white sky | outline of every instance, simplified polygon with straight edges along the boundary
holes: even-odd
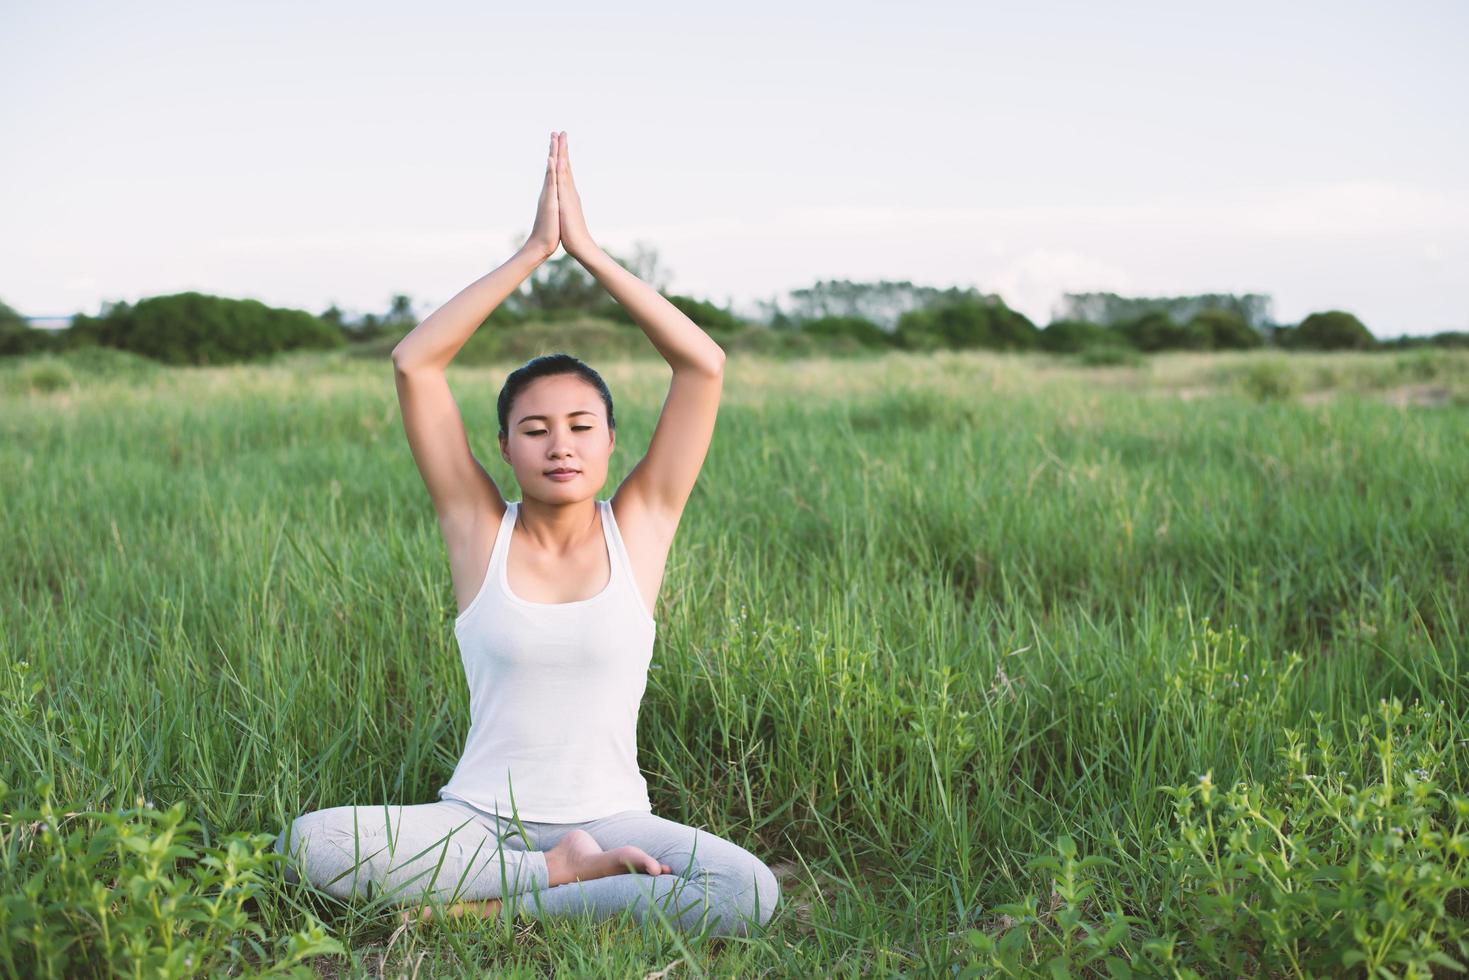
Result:
[[[657,249],[672,290],[741,305],[833,277],[994,290],[1044,325],[1060,292],[1103,288],[1137,296],[1222,291],[1270,293],[1282,323],[1328,307],[1355,311],[1378,336],[1469,328],[1469,112],[1469,2],[1243,2],[1209,6],[1159,2],[873,3],[482,3],[84,3],[5,0],[0,22],[0,298],[30,317],[96,311],[100,303],[192,289],[312,310],[384,311],[393,292],[409,293],[422,316],[505,259],[530,231],[551,129],[566,129],[591,232],[607,249],[628,254],[639,240]]]

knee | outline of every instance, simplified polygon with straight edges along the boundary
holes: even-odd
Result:
[[[276,837],[272,845],[273,851],[284,856],[282,871],[284,880],[293,884],[301,880],[294,858],[301,846],[301,836],[302,818],[297,817],[287,823]]]
[[[747,935],[750,928],[757,926],[763,927],[769,922],[779,901],[780,890],[777,878],[766,864],[752,856],[749,861],[740,863],[718,875],[724,890],[724,900],[720,904],[727,913],[717,927],[717,932],[729,934]]]

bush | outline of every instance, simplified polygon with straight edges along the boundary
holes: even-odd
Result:
[[[1469,798],[1450,792],[1456,776],[1456,720],[1451,710],[1416,704],[1406,710],[1396,697],[1341,730],[1312,711],[1312,732],[1285,728],[1279,777],[1216,788],[1208,771],[1183,786],[1159,787],[1173,799],[1174,824],[1158,850],[1142,856],[1168,886],[1155,908],[1126,910],[1118,895],[1098,895],[1091,867],[1118,862],[1101,855],[1082,857],[1070,836],[1059,836],[1054,855],[1040,855],[1029,866],[1046,874],[1040,893],[1054,899],[1043,906],[1036,895],[994,910],[1005,915],[996,933],[970,929],[966,936],[979,958],[960,978],[996,971],[1006,975],[1031,975],[1030,965],[1045,965],[1050,975],[1171,976],[1436,976],[1435,967],[1462,973],[1469,956],[1469,919],[1465,915],[1465,889],[1469,887]]]
[[[1290,334],[1291,346],[1305,349],[1326,350],[1353,350],[1370,349],[1376,345],[1376,339],[1360,320],[1352,314],[1342,311],[1329,311],[1308,315]]]
[[[1136,349],[1147,352],[1154,352],[1166,350],[1199,350],[1208,348],[1208,339],[1204,332],[1192,325],[1179,325],[1165,312],[1150,312],[1136,318],[1115,323],[1110,328],[1119,334]]]
[[[1235,382],[1241,391],[1258,401],[1286,399],[1298,393],[1303,387],[1302,379],[1289,362],[1279,359],[1249,362],[1235,377]]]
[[[677,294],[666,294],[665,298],[698,326],[707,331],[732,331],[740,329],[744,324],[728,310],[709,302]],[[618,309],[624,309],[618,304]]]
[[[38,808],[24,804],[9,787],[0,784],[5,813],[0,825],[6,845],[0,852],[9,879],[26,885],[0,902],[0,960],[12,976],[314,976],[305,962],[309,957],[346,952],[309,914],[306,928],[286,937],[276,950],[265,949],[266,930],[245,910],[285,858],[271,850],[272,834],[232,832],[211,845],[199,843],[200,825],[186,819],[182,803],[161,811],[145,800],[133,808],[111,811],[59,812],[52,799],[53,783],[45,778],[37,782]]]
[[[906,312],[898,319],[894,337],[897,346],[912,350],[927,350],[943,347],[955,349],[980,348],[1003,350],[1029,350],[1038,347],[1041,331],[1024,315],[1009,308],[997,297],[965,297]]]
[[[1114,342],[1103,342],[1083,349],[1078,356],[1079,364],[1090,367],[1121,366],[1136,366],[1145,363],[1145,359],[1140,352],[1123,344]]]
[[[657,353],[640,330],[629,331],[624,325],[602,318],[581,316],[576,318],[530,319],[518,324],[483,328],[471,336],[454,358],[453,364],[469,366],[523,362],[547,352],[566,351],[587,360],[614,358]]]
[[[128,350],[171,364],[218,364],[261,359],[282,351],[300,348],[332,348],[346,344],[340,331],[318,317],[305,311],[273,308],[253,299],[238,300],[191,292],[147,298],[133,306],[118,303],[100,317],[76,316],[68,333],[75,333],[74,342],[88,340],[102,345]]]
[[[829,339],[846,338],[868,347],[892,347],[894,342],[894,337],[875,323],[865,318],[856,316],[826,316],[804,322],[801,326],[801,330],[810,336]]]
[[[1038,342],[1042,349],[1057,353],[1079,353],[1090,347],[1115,342],[1116,338],[1099,324],[1083,320],[1063,319],[1051,322],[1039,335]]]
[[[100,379],[120,379],[133,381],[151,378],[166,369],[156,361],[139,354],[113,348],[89,346],[63,352],[58,356],[61,361],[79,374]]]
[[[50,352],[16,358],[0,369],[0,388],[37,392],[46,392],[79,387],[85,382],[117,379],[133,382],[147,380],[165,368],[159,363],[143,356],[115,349],[91,346],[54,353]]]
[[[57,349],[57,332],[33,328],[19,312],[0,301],[0,356],[16,356]]]
[[[65,359],[56,355],[47,353],[18,359],[6,367],[4,389],[45,393],[78,387],[76,372],[72,370]]]
[[[1186,329],[1204,338],[1206,347],[1210,349],[1249,349],[1262,346],[1265,338],[1250,326],[1238,312],[1220,309],[1207,309],[1199,312],[1190,320]]]

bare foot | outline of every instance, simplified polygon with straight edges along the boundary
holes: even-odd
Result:
[[[630,844],[604,851],[586,831],[572,830],[562,837],[553,849],[545,853],[549,875],[549,887],[576,881],[587,881],[623,873],[672,874],[670,866],[654,859],[641,849]],[[500,899],[457,902],[445,910],[449,917],[459,918],[468,914],[487,918],[498,914],[502,904]],[[405,909],[400,916],[402,923],[427,922],[433,917],[432,908],[426,904],[416,909]]]
[[[550,879],[550,886],[576,881],[586,881],[623,873],[672,874],[670,866],[656,860],[638,847],[627,845],[604,851],[592,836],[583,830],[572,830],[562,837],[553,849],[545,853]]]
[[[459,902],[449,906],[445,911],[449,918],[460,918],[466,915],[473,915],[484,918],[492,917],[498,914],[502,903],[500,899],[480,900]],[[433,918],[433,908],[426,904],[416,909],[410,908],[404,909],[400,915],[400,921],[407,925],[415,921],[428,922]]]

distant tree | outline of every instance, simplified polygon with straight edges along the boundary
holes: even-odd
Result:
[[[1347,312],[1334,310],[1310,314],[1295,328],[1294,345],[1301,348],[1323,350],[1368,349],[1376,345],[1376,340],[1366,326],[1355,316]]]
[[[1039,345],[1042,349],[1058,353],[1078,353],[1086,349],[1105,344],[1122,342],[1115,334],[1098,324],[1082,320],[1052,320],[1040,334]]]
[[[33,328],[24,316],[0,300],[0,356],[14,356],[52,349],[57,346],[55,336],[52,331]]]
[[[1263,334],[1251,327],[1237,312],[1224,309],[1205,309],[1196,313],[1186,326],[1188,331],[1204,338],[1206,347],[1213,349],[1247,349],[1261,346],[1264,342]]]
[[[1012,309],[998,297],[994,297],[993,302],[989,303],[992,320],[991,331],[996,340],[996,345],[999,349],[1010,350],[1030,350],[1038,347],[1041,332],[1030,319],[1018,311]]]
[[[120,348],[173,364],[216,364],[257,359],[276,352],[298,348],[328,348],[343,344],[342,334],[316,316],[305,311],[270,307],[256,300],[227,298],[192,292],[143,299],[133,306],[122,302],[105,308],[100,318],[74,316],[71,329],[101,345]]]
[[[403,294],[394,294],[391,299],[389,311],[384,319],[385,324],[394,329],[410,329],[417,324],[417,318],[413,310],[411,298]]]
[[[513,317],[556,319],[577,315],[593,315],[630,323],[632,319],[610,296],[598,281],[570,254],[563,252],[539,265],[515,293],[508,297],[503,305]],[[624,257],[604,249],[613,260],[659,292],[666,290],[666,272],[662,270],[656,250],[639,242],[632,256]]]
[[[1119,322],[1109,328],[1116,331],[1137,349],[1146,352],[1155,352],[1169,350],[1191,350],[1204,349],[1207,345],[1207,338],[1202,332],[1189,326],[1177,324],[1166,312],[1150,312],[1136,318]]]
[[[966,295],[953,299],[945,299],[936,305],[909,311],[899,318],[895,335],[898,346],[918,350],[946,347],[958,349],[983,348],[1006,350],[1032,349],[1038,345],[1040,332],[1028,318],[1005,305],[999,298]]]
[[[1430,347],[1453,348],[1469,348],[1469,332],[1459,331],[1445,331],[1429,335],[1402,335],[1392,338],[1379,340],[1377,346],[1386,349],[1410,349]]]
[[[817,337],[832,338],[850,338],[866,346],[875,347],[891,347],[895,337],[870,320],[855,316],[828,316],[802,323],[800,329],[802,333]]]
[[[776,303],[773,310],[794,323],[830,317],[859,317],[875,323],[887,330],[894,330],[898,319],[907,312],[937,305],[946,300],[956,300],[969,296],[980,298],[976,291],[917,286],[908,281],[855,282],[847,280],[822,280],[810,286],[789,291],[789,311],[781,311]]]
[[[1109,326],[1137,320],[1147,313],[1164,313],[1177,323],[1186,323],[1203,310],[1222,310],[1237,314],[1252,328],[1260,330],[1271,320],[1271,296],[1260,294],[1224,294],[1216,293],[1184,296],[1128,297],[1108,292],[1066,293],[1058,305],[1058,318],[1083,320]]]
[[[319,315],[320,319],[339,330],[344,330],[344,314],[334,303],[325,311]]]
[[[738,329],[744,324],[727,309],[710,302],[678,294],[665,294],[666,299],[703,330],[729,331]]]
[[[527,279],[519,291],[506,299],[528,316],[536,316],[550,319],[578,313],[589,313],[603,306],[608,298],[606,292],[597,280],[569,253],[562,252],[538,266]]]

